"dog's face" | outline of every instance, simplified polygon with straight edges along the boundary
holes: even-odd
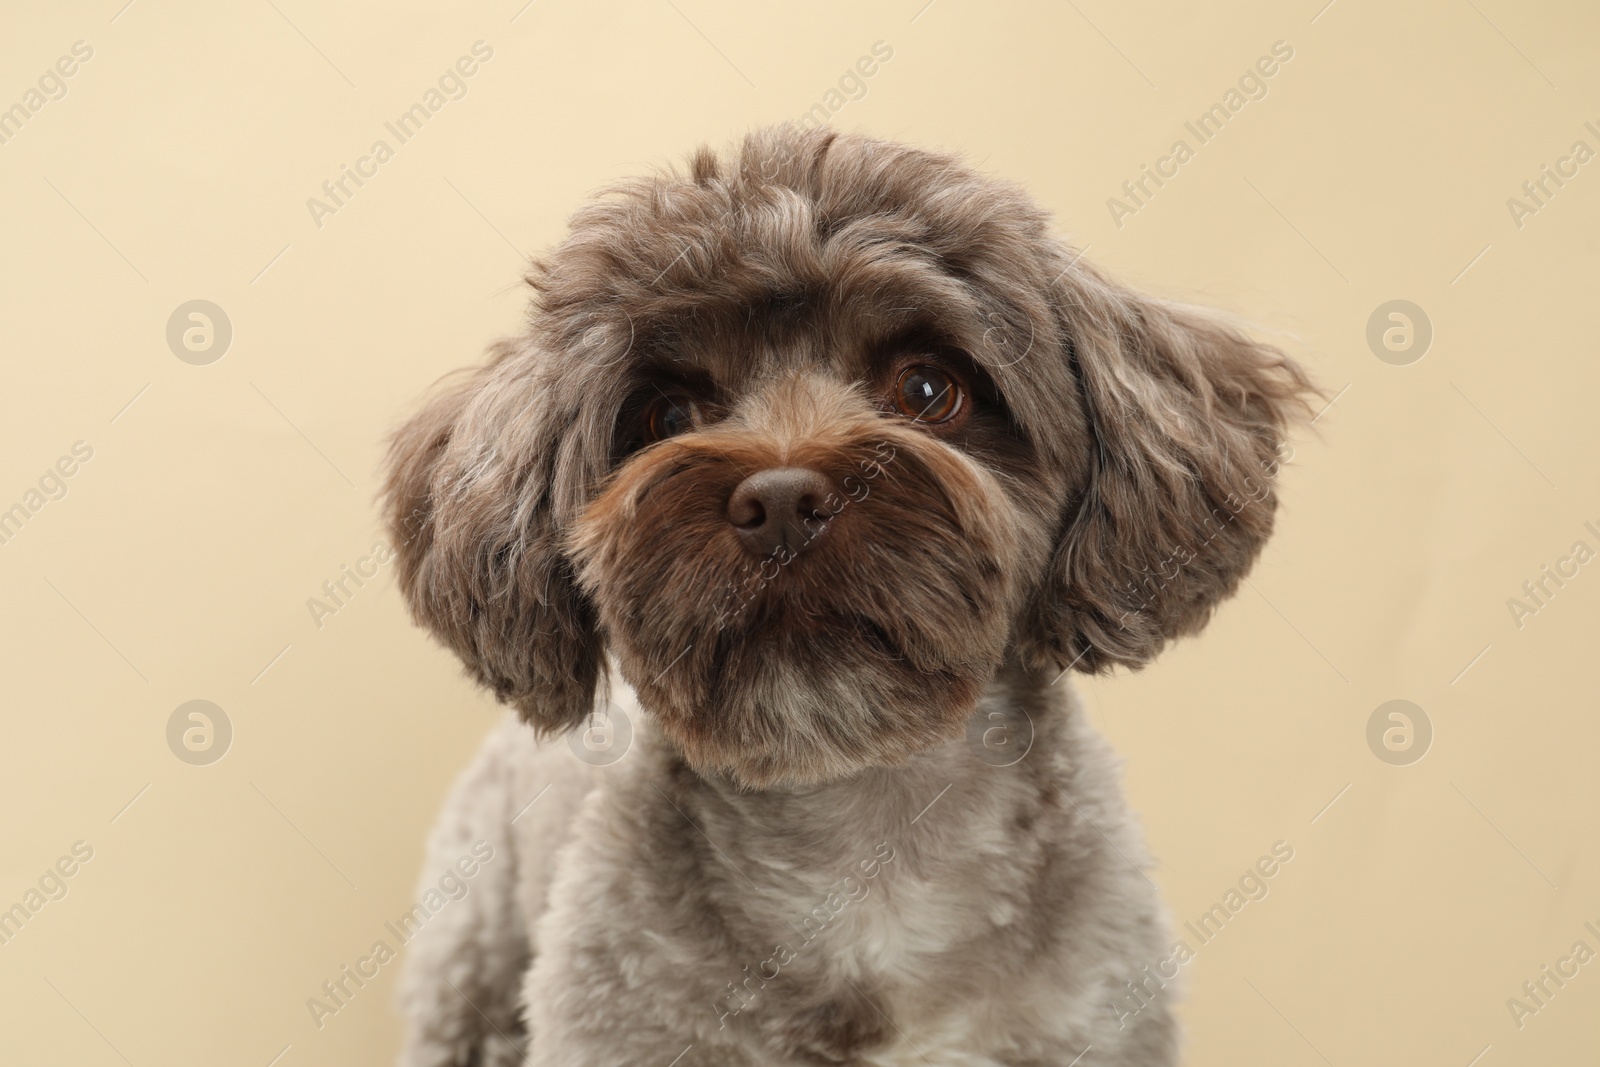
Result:
[[[451,645],[479,678],[543,729],[576,725],[589,711],[607,647],[650,711],[698,771],[726,773],[747,786],[821,781],[898,760],[961,731],[985,685],[1009,655],[1035,667],[1142,665],[1170,638],[1196,629],[1245,572],[1271,527],[1280,434],[1307,382],[1287,359],[1197,311],[1151,300],[1109,283],[1046,233],[1046,217],[1019,189],[982,177],[951,158],[889,143],[781,128],[752,135],[730,160],[699,152],[686,175],[641,180],[579,211],[571,235],[529,277],[538,297],[528,332],[434,401],[396,436],[387,494],[404,590],[418,617]]]

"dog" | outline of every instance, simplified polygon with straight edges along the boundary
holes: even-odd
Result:
[[[443,386],[393,439],[383,501],[410,611],[511,709],[452,792],[430,843],[426,883],[472,852],[472,888],[415,932],[402,985],[406,1067],[744,1067],[748,1065],[1166,1065],[1179,1055],[1170,984],[1148,967],[1174,947],[1113,758],[1063,676],[1147,664],[1171,639],[1197,632],[1249,569],[1272,528],[1286,437],[1315,389],[1294,361],[1214,313],[1145,296],[1113,282],[1049,232],[1049,216],[1022,190],[936,151],[826,130],[778,126],[601,195],[575,213],[568,238],[529,269],[534,304],[525,331]],[[632,736],[613,762],[568,741],[586,727]]]

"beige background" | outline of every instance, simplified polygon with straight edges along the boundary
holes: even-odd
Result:
[[[80,839],[95,855],[0,953],[0,1063],[365,1065],[394,1055],[393,966],[318,1030],[305,1003],[409,904],[432,811],[497,712],[406,619],[388,568],[318,628],[306,603],[379,537],[371,503],[383,437],[433,379],[520,322],[522,259],[561,237],[567,213],[598,186],[762,122],[801,115],[880,39],[894,55],[832,119],[837,126],[954,148],[1031,187],[1096,261],[1153,291],[1230,307],[1283,337],[1337,401],[1297,443],[1279,533],[1240,596],[1152,670],[1087,686],[1096,721],[1120,749],[1160,867],[1153,874],[1180,921],[1196,919],[1278,840],[1296,855],[1186,971],[1192,1064],[1591,1064],[1600,1046],[1600,964],[1590,963],[1519,1029],[1505,1002],[1600,922],[1595,645],[1600,563],[1589,563],[1519,629],[1506,602],[1581,539],[1600,551],[1595,406],[1600,161],[1589,163],[1519,228],[1505,202],[1581,139],[1600,150],[1600,16],[1585,4],[1307,2],[986,4],[965,0],[739,5],[677,0],[340,6],[281,0],[217,4],[109,1],[11,10],[0,38],[0,107],[15,103],[79,39],[94,54],[0,151],[4,385],[0,401],[0,508],[16,503],[79,440],[94,454],[0,551],[4,711],[0,907],[11,905]],[[1119,228],[1106,205],[1280,39],[1295,54],[1214,140]],[[305,205],[479,39],[494,57],[320,229]],[[1427,357],[1407,367],[1381,363],[1364,338],[1373,309],[1396,297],[1419,303],[1436,330]],[[163,335],[173,309],[199,297],[225,308],[235,336],[221,361],[198,367],[176,359]],[[1420,763],[1387,766],[1364,740],[1372,710],[1395,697],[1421,705],[1436,735]],[[167,748],[167,717],[196,697],[220,704],[235,728],[225,759],[191,767]]]

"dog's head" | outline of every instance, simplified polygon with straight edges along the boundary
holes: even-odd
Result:
[[[1095,670],[1147,662],[1170,638],[1196,630],[1245,573],[1271,528],[1281,432],[1309,386],[1292,362],[1209,315],[1120,288],[1047,233],[1047,217],[1020,189],[980,175],[954,158],[892,143],[784,127],[754,133],[727,159],[699,151],[687,172],[630,183],[578,211],[568,239],[532,269],[535,306],[526,335],[499,345],[490,364],[459,379],[397,434],[387,490],[403,590],[419,620],[448,642],[480,680],[542,730],[576,725],[590,712],[606,649],[692,765],[752,785],[816,781],[895,761],[961,731],[985,685],[1009,655],[1030,666]]]

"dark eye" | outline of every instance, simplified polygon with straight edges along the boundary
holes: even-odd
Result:
[[[949,420],[960,410],[963,396],[960,386],[953,376],[934,365],[913,365],[900,372],[894,391],[893,404],[900,415],[922,422],[941,423]]]
[[[646,443],[651,443],[681,434],[694,428],[696,411],[694,402],[682,396],[660,396],[650,403],[643,412],[643,432]]]

